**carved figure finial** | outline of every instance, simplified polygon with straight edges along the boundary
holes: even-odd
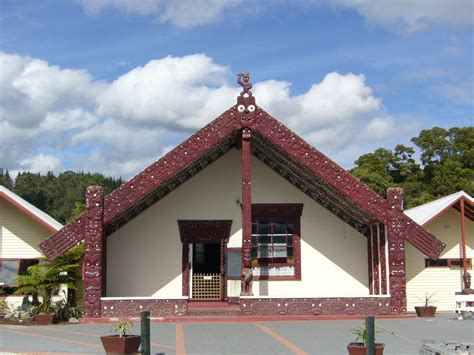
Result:
[[[243,90],[242,91],[240,94],[240,96],[244,96],[246,93],[248,96],[252,96],[252,92],[250,90],[252,89],[252,85],[249,81],[250,75],[250,73],[246,72],[241,72],[237,74],[238,80],[237,78],[237,83],[242,86]]]

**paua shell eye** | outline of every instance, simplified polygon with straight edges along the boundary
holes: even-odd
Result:
[[[255,110],[255,106],[253,105],[249,105],[248,108],[249,112],[254,112]]]
[[[239,104],[237,108],[239,112],[244,112],[245,110],[245,106],[241,104],[240,106]]]

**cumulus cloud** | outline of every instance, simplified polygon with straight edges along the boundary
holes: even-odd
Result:
[[[407,0],[329,0],[337,6],[354,9],[358,12],[370,23],[379,24],[390,27],[395,26],[396,30],[401,30],[405,32],[414,32],[428,27],[435,24],[447,25],[455,28],[466,27],[472,27],[474,22],[474,15],[473,17],[474,5],[472,0]]]
[[[161,22],[168,22],[180,27],[192,27],[217,22],[226,9],[234,7],[239,4],[242,0],[139,0],[80,0],[84,11],[89,15],[97,15],[104,10],[108,8],[114,8],[126,12],[141,15],[150,15],[154,16]]]
[[[217,64],[209,57],[203,54],[156,59],[131,70],[109,84],[95,80],[87,71],[65,69],[53,66],[42,60],[10,54],[0,53],[4,70],[0,79],[2,98],[0,102],[0,166],[11,170],[58,171],[65,169],[91,171],[129,178],[164,154],[194,131],[212,120],[235,103],[239,90],[236,84],[230,85],[227,79],[235,78],[228,67]],[[293,96],[290,82],[271,80],[255,83],[254,92],[259,105],[317,147],[330,155],[343,152],[351,157],[357,145],[369,138],[375,144],[386,136],[394,126],[394,122],[361,74],[331,72],[304,92]],[[17,104],[12,105],[4,96]]]
[[[136,68],[118,78],[98,98],[98,111],[101,115],[117,117],[143,124],[152,124],[157,123],[177,129],[194,129],[198,128],[208,121],[209,117],[216,116],[230,106],[236,97],[237,89],[228,87],[225,80],[229,73],[228,68],[213,63],[212,59],[202,54],[179,57],[168,57],[158,60],[152,60],[143,67]]]

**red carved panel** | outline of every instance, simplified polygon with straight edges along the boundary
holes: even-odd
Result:
[[[232,220],[178,220],[180,238],[183,243],[220,243],[222,239],[228,239],[230,236]]]
[[[387,199],[390,207],[387,227],[389,248],[388,247],[390,288],[391,300],[391,313],[398,313],[406,312],[406,284],[405,261],[405,241],[403,237],[403,232],[405,227],[404,220],[400,218],[403,207],[403,194],[401,188],[393,188],[388,190]]]
[[[372,229],[372,261],[373,259],[372,265],[373,269],[374,289],[374,294],[378,295],[379,294],[380,294],[379,271],[379,258],[378,237],[378,233],[377,226],[372,226],[371,231]]]
[[[189,296],[190,282],[190,272],[189,251],[189,244],[187,243],[183,243],[182,246],[182,296]]]
[[[368,229],[366,233],[367,240],[367,244],[368,266],[368,278],[369,290],[369,294],[373,294],[373,277],[372,256],[372,234],[370,229]]]
[[[354,298],[350,297],[336,298],[256,298],[241,298],[240,303],[240,308],[243,314],[249,316],[278,316],[313,315],[317,316],[322,315],[383,315],[390,314],[390,297],[380,297]]]
[[[387,294],[387,283],[386,262],[386,250],[385,246],[386,242],[385,233],[385,226],[383,225],[379,225],[379,234],[380,254],[381,276],[381,293],[383,294]]]
[[[102,300],[102,313],[104,317],[139,317],[142,311],[150,311],[150,317],[166,317],[181,316],[185,314],[187,310],[187,299],[161,299],[157,300],[149,299],[137,299],[131,300],[127,299],[123,300],[106,300]]]
[[[85,219],[84,230],[84,242],[85,250],[83,268],[84,266],[84,315],[87,317],[101,317],[101,307],[100,298],[104,295],[105,269],[106,260],[105,259],[105,240],[103,224],[104,202],[103,189],[97,186],[87,187],[86,196],[86,210],[84,214]]]

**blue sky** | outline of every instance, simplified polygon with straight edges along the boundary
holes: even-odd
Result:
[[[237,89],[234,75],[240,71],[250,71],[257,103],[344,167],[349,168],[359,155],[381,147],[391,148],[398,143],[406,143],[423,128],[473,125],[474,79],[473,1],[469,0],[359,0],[268,1],[224,0],[70,0],[0,0],[0,166],[12,170],[56,171],[73,170],[97,171],[129,178],[234,103]]]

